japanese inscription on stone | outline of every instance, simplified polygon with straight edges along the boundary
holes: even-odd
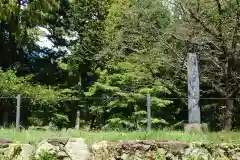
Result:
[[[188,71],[188,120],[189,124],[200,124],[201,122],[200,114],[199,101],[199,78],[198,63],[198,59],[196,53],[188,53],[188,61],[187,65]]]

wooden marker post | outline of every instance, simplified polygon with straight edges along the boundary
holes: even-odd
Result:
[[[17,99],[16,113],[16,129],[19,130],[20,130],[20,114],[21,100],[21,95],[19,95],[21,94],[17,95],[16,99]]]
[[[147,124],[147,130],[150,131],[151,131],[152,118],[151,115],[151,101],[150,94],[147,94],[147,121],[148,119]]]

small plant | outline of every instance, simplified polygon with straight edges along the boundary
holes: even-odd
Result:
[[[208,124],[206,123],[202,123],[201,126],[201,130],[204,132],[209,132]]]
[[[54,114],[52,118],[52,123],[60,130],[63,128],[67,128],[68,125],[70,121],[69,120],[67,116],[66,115],[58,114]]]
[[[157,160],[165,160],[166,159],[165,154],[165,150],[160,148],[160,149],[157,150],[156,159]]]
[[[182,160],[206,160],[204,158],[200,157],[189,156],[187,157],[186,157]]]
[[[30,117],[28,119],[28,123],[29,121],[30,126],[42,126],[43,124],[43,120],[42,119],[35,116]]]
[[[48,152],[46,151],[42,151],[37,158],[33,158],[32,160],[57,160],[57,153],[53,152],[55,153]]]
[[[13,152],[8,152],[4,151],[6,152],[2,151],[0,153],[0,160],[11,160],[16,158],[20,154],[22,150],[20,145],[19,145],[15,147],[14,146]]]

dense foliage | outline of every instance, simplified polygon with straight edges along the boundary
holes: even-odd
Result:
[[[146,95],[151,94],[152,122],[155,128],[169,127],[178,128],[188,120],[187,98],[187,80],[186,57],[188,52],[197,52],[200,60],[200,76],[201,98],[200,102],[202,121],[209,124],[211,129],[224,130],[238,129],[240,125],[238,121],[240,113],[239,107],[239,46],[240,4],[239,0],[230,1],[222,0],[182,0],[178,1],[170,0],[83,0],[57,0],[53,1],[43,0],[10,0],[0,2],[0,45],[1,49],[0,60],[0,93],[1,97],[0,106],[0,124],[10,124],[15,121],[15,96],[21,93],[22,99],[21,121],[24,126],[35,125],[44,125],[55,124],[58,128],[79,126],[100,129],[123,129],[134,130],[146,127],[147,118]],[[40,42],[48,40],[45,44]]]

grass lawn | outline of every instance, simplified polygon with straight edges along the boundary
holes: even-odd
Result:
[[[97,132],[81,131],[70,130],[66,131],[64,130],[56,132],[48,130],[49,131],[28,130],[24,130],[20,132],[13,129],[8,129],[0,128],[0,138],[6,138],[13,141],[18,142],[36,144],[45,139],[51,137],[76,137],[74,138],[80,137],[84,138],[88,144],[103,140],[176,140],[186,142],[192,142],[215,143],[240,143],[240,132],[229,132],[207,133],[186,133],[175,131],[154,131],[147,133],[143,131],[129,132]]]

